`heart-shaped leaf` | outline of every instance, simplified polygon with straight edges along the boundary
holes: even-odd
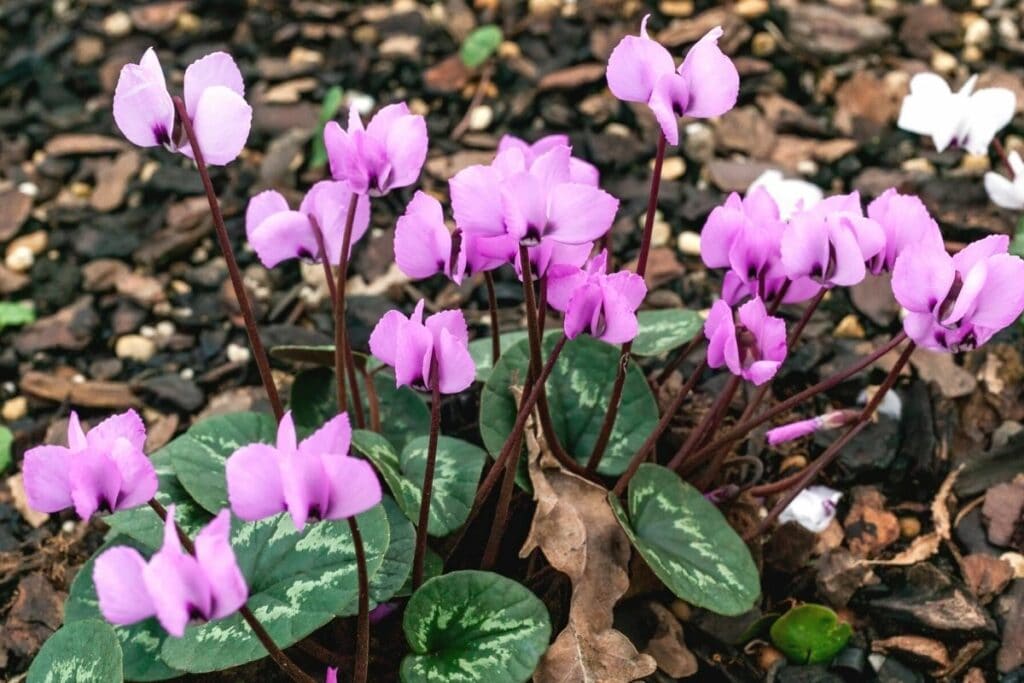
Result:
[[[460,527],[466,521],[474,499],[482,468],[487,456],[483,450],[470,443],[441,435],[438,440],[437,454],[428,521],[428,534],[439,537],[446,536]],[[419,437],[409,442],[398,456],[386,439],[375,433],[363,430],[356,430],[353,437],[353,446],[375,465],[395,497],[397,504],[411,521],[418,522],[422,485],[425,474],[429,436]]]
[[[602,427],[621,354],[618,348],[586,336],[582,336],[566,344],[546,384],[548,400],[554,429],[563,447],[582,465],[588,461]],[[608,475],[620,474],[658,422],[657,403],[642,373],[630,360],[617,417],[598,472]],[[523,384],[529,364],[529,342],[523,340],[509,348],[502,356],[486,382],[481,396],[480,429],[485,446],[492,455],[499,453],[515,422],[517,404],[509,387]],[[557,334],[543,339],[545,358],[557,342]]]
[[[34,660],[28,672],[28,683],[119,683],[124,680],[121,647],[113,628],[105,622],[93,618],[67,624],[61,628],[46,641]]]
[[[696,489],[684,481],[674,472],[662,466],[646,463],[641,466],[630,482],[628,494],[628,514],[613,494],[609,494],[609,499],[620,523],[635,547],[658,577],[677,597],[722,615],[738,615],[751,609],[760,592],[759,574],[747,547],[719,510]]]
[[[215,514],[228,505],[225,471],[225,460],[242,446],[254,443],[274,443],[276,439],[276,425],[270,416],[251,412],[243,412],[216,416],[198,422],[185,433],[167,444],[160,452],[168,454],[177,477],[181,484],[191,497],[209,512]]]
[[[382,434],[400,451],[412,438],[428,433],[430,424],[430,412],[420,395],[408,387],[396,388],[394,375],[378,372],[373,375],[373,385],[376,393]],[[337,414],[337,391],[333,371],[325,368],[315,368],[298,374],[292,387],[291,407],[300,435],[309,434]],[[359,376],[364,415],[369,419],[370,411],[369,397],[363,379]]]
[[[474,361],[476,368],[476,381],[486,382],[493,368],[493,351],[490,337],[483,337],[470,342],[468,346],[470,354]],[[526,329],[502,332],[499,339],[501,352],[504,353],[515,344],[528,337]]]
[[[403,659],[400,676],[403,683],[423,683],[439,681],[486,681],[490,683],[521,683],[529,679],[548,645],[551,629],[548,613],[542,602],[526,588],[512,580],[493,573],[480,571],[458,571],[426,581],[413,595],[406,608],[403,625],[412,653]]]
[[[632,345],[632,353],[639,356],[656,356],[681,346],[691,341],[696,334],[701,331],[704,321],[697,312],[685,309],[665,309],[638,312],[639,332]]]
[[[840,621],[838,615],[828,607],[816,604],[804,604],[791,609],[773,623],[770,629],[771,640],[776,647],[785,654],[790,661],[797,664],[820,664],[829,662],[844,648],[852,633],[850,624]]]
[[[465,39],[460,49],[460,57],[465,65],[470,68],[475,68],[483,64],[497,49],[503,39],[503,33],[497,25],[489,24],[480,27],[471,32]]]

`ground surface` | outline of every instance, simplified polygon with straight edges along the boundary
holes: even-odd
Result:
[[[612,243],[622,263],[635,255],[657,130],[646,112],[620,104],[605,89],[603,64],[621,35],[638,30],[642,2],[580,1],[394,3],[170,1],[127,10],[115,2],[5,0],[0,9],[0,231],[5,250],[0,296],[35,303],[39,321],[0,332],[3,420],[15,432],[15,461],[0,481],[0,671],[15,680],[60,621],[63,596],[77,567],[98,544],[101,530],[64,515],[46,520],[25,511],[17,464],[26,446],[63,439],[69,407],[90,419],[131,406],[144,412],[154,449],[188,426],[195,416],[264,407],[197,176],[180,156],[128,146],[113,126],[109,104],[119,68],[155,45],[176,88],[186,64],[213,49],[228,49],[241,64],[255,116],[247,152],[214,179],[270,344],[329,342],[331,323],[320,271],[292,265],[267,272],[242,245],[244,204],[252,192],[272,186],[296,197],[326,171],[310,165],[310,138],[327,88],[340,84],[347,104],[369,107],[403,98],[427,118],[432,143],[422,187],[440,193],[456,169],[488,160],[502,133],[568,132],[577,154],[599,165],[604,187],[623,200]],[[839,606],[857,631],[838,668],[778,667],[763,643],[729,646],[744,625],[685,612],[662,593],[637,597],[622,609],[623,627],[644,640],[653,630],[649,599],[674,607],[700,665],[699,680],[821,681],[833,676],[888,680],[1018,680],[1024,659],[1024,580],[1023,485],[1011,482],[1024,468],[1020,430],[1023,372],[1019,329],[962,358],[919,354],[900,388],[902,419],[884,418],[856,440],[827,478],[846,493],[835,526],[817,538],[787,527],[763,550],[765,612],[779,612],[793,599]],[[719,23],[742,75],[741,104],[721,121],[688,125],[681,147],[668,151],[650,272],[649,307],[707,307],[720,282],[695,257],[693,236],[712,207],[769,166],[800,174],[832,191],[860,190],[868,199],[891,185],[922,194],[952,246],[993,233],[1013,233],[1016,217],[989,205],[979,178],[991,161],[953,151],[935,155],[928,142],[895,130],[894,120],[910,74],[932,67],[960,83],[970,71],[1023,95],[1021,16],[1015,5],[984,0],[920,6],[885,0],[820,4],[742,0],[726,10],[690,0],[667,0],[651,10],[654,36],[677,52]],[[898,330],[897,310],[884,285],[873,283],[828,298],[775,385],[776,396],[792,393]],[[357,250],[351,301],[353,340],[361,348],[381,312],[425,294],[441,307],[464,304],[477,324],[487,304],[481,287],[406,282],[392,267],[393,224],[411,193],[399,192],[374,204],[374,230]],[[492,66],[470,72],[452,55],[475,25],[498,22],[507,36]],[[931,505],[950,470],[968,464],[938,507],[951,517],[952,532],[935,550],[913,542],[937,528]],[[769,475],[797,467],[823,444],[803,442],[767,457]],[[505,326],[521,325],[520,288],[506,273],[498,291]],[[472,439],[473,405],[447,405],[445,431]],[[666,445],[670,449],[718,390],[721,377],[706,384]],[[848,406],[880,370],[843,385],[829,396],[835,405]],[[286,386],[295,367],[278,362],[279,383]],[[749,509],[732,509],[738,526],[751,523]],[[866,567],[863,558],[896,559],[897,564]],[[1010,134],[1008,148],[1024,144]]]

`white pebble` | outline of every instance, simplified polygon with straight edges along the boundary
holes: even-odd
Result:
[[[485,105],[480,105],[473,108],[469,117],[469,129],[475,131],[483,131],[490,127],[494,117],[493,109],[489,106]]]
[[[244,363],[249,361],[251,357],[250,350],[246,347],[233,343],[229,343],[226,349],[226,355],[229,362],[236,363]]]
[[[135,360],[141,362],[145,362],[152,358],[156,351],[156,346],[155,342],[145,336],[132,334],[123,336],[116,341],[115,348],[115,354],[118,358]]]
[[[17,272],[26,272],[33,266],[35,257],[31,249],[28,246],[22,245],[11,250],[7,255],[5,261],[5,265],[11,270]]]
[[[680,252],[687,255],[696,256],[700,256],[700,249],[701,239],[698,233],[691,231],[684,231],[679,236],[677,240],[677,246]]]
[[[185,367],[179,371],[179,375],[182,379],[187,380],[192,380],[195,375],[194,369]]]

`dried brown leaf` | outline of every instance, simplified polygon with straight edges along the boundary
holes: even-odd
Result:
[[[686,678],[695,674],[699,668],[696,656],[686,647],[682,626],[673,613],[661,604],[652,602],[649,607],[657,619],[658,625],[644,652],[655,659],[659,668],[670,676],[677,679]]]
[[[613,628],[613,607],[629,587],[628,565],[631,545],[611,510],[605,489],[562,469],[531,428],[527,430],[529,472],[537,505],[529,535],[520,553],[524,558],[539,547],[552,567],[568,576],[573,588],[567,626],[557,637],[539,664],[533,679],[536,683],[628,683],[652,674],[658,666],[652,656],[639,653],[627,637]]]

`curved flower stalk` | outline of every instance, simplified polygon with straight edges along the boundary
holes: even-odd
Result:
[[[776,373],[787,355],[785,322],[780,318],[769,316],[762,301],[756,297],[739,308],[737,312],[739,326],[735,323],[732,309],[722,300],[713,306],[705,324],[704,333],[709,342],[708,351],[708,365],[713,368],[727,367],[731,373],[759,385],[769,381]]]
[[[426,157],[428,142],[425,120],[422,116],[411,114],[405,102],[382,107],[365,127],[356,108],[350,107],[348,129],[344,130],[336,121],[328,122],[324,130],[324,140],[332,175],[335,180],[347,182],[355,193],[382,196],[395,189],[412,185],[419,176]]]
[[[264,191],[250,198],[245,217],[247,238],[265,267],[271,268],[288,259],[298,258],[321,259],[318,230],[321,234],[329,264],[336,265],[340,262],[345,218],[351,198],[355,195],[347,183],[340,181],[319,181],[307,192],[297,211],[290,209],[284,196],[273,190]],[[349,254],[353,246],[365,233],[369,226],[370,216],[370,203],[367,195],[358,196]]]
[[[957,352],[974,349],[988,341],[992,336],[1018,319],[1024,309],[1024,260],[1008,253],[1009,236],[994,235],[972,243],[955,255],[949,256],[944,249],[923,247],[905,250],[896,260],[892,280],[893,292],[897,300],[908,312],[904,320],[904,329],[909,337],[919,345],[933,350]]]
[[[194,555],[183,550],[174,521],[174,507],[170,506],[165,520],[163,546],[147,562],[137,550],[127,547],[116,547],[104,552],[96,559],[93,576],[101,612],[106,620],[116,625],[131,625],[154,615],[168,633],[176,637],[182,637],[188,624],[194,621],[206,622],[230,616],[244,606],[248,597],[248,588],[229,542],[230,518],[228,510],[222,510],[196,537]]]
[[[565,265],[553,266],[548,275],[548,302],[554,309],[565,313],[565,336],[571,340],[585,332],[598,339],[613,344],[622,344],[633,340],[638,332],[637,310],[647,293],[647,288],[642,277],[627,271],[610,274],[606,273],[608,252],[603,250],[589,262],[584,269]]]
[[[245,100],[242,75],[231,56],[223,52],[213,52],[194,62],[186,69],[184,79],[184,100],[187,113],[206,162],[215,165],[225,165],[238,157],[248,137],[251,125],[252,109]],[[173,152],[179,152],[192,159],[195,155],[176,118],[174,103],[168,90],[162,68],[153,48],[148,48],[138,64],[129,64],[121,69],[113,100],[113,114],[117,126],[129,141],[141,147],[163,146]]]
[[[822,189],[816,185],[807,181],[796,178],[785,178],[782,172],[772,169],[765,171],[752,182],[746,191],[748,195],[758,188],[763,188],[775,201],[778,207],[779,217],[783,220],[787,220],[797,211],[809,209],[822,200],[824,196]]]
[[[1007,178],[993,171],[986,172],[984,179],[984,185],[990,199],[1000,207],[1012,210],[1019,210],[1024,209],[1024,162],[1018,152],[1011,150],[1006,159],[1007,163],[1012,174],[1012,178]]]
[[[940,152],[953,144],[973,154],[986,154],[996,134],[1010,122],[1015,112],[1016,100],[1014,93],[1006,88],[987,88],[975,90],[978,75],[971,76],[955,94],[944,79],[933,73],[919,73],[910,80],[910,91],[903,101],[897,124],[899,128],[914,133],[931,137],[936,148]]]
[[[348,519],[368,510],[381,502],[382,490],[376,474],[369,462],[350,456],[351,430],[348,414],[343,413],[330,420],[310,436],[300,442],[296,438],[294,422],[290,410],[279,423],[276,445],[258,443],[244,446],[233,453],[226,461],[226,473],[229,502],[235,515],[244,520],[255,521],[287,511],[300,532],[308,521]]]
[[[22,468],[27,499],[33,509],[51,514],[72,506],[81,518],[87,520],[97,512],[111,512],[133,508],[147,503],[157,491],[158,483],[154,468],[143,450],[146,438],[146,430],[141,418],[133,409],[108,418],[86,433],[82,428],[77,412],[72,411],[68,425],[68,447],[46,445],[35,447],[25,453]]]
[[[610,54],[607,70],[607,79],[610,90],[620,100],[647,104],[656,118],[666,140],[674,146],[679,142],[678,120],[684,116],[707,118],[721,115],[732,109],[738,96],[739,76],[734,63],[719,49],[718,40],[724,34],[721,27],[712,28],[690,49],[681,65],[676,69],[673,57],[667,49],[649,37],[646,28],[649,14],[641,22],[640,36],[625,36]]]

